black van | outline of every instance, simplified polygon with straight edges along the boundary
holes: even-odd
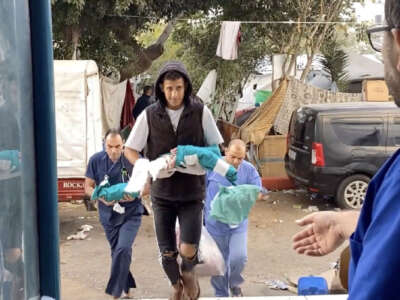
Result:
[[[400,146],[400,109],[392,102],[355,102],[351,103],[305,105],[292,113],[287,140],[287,152],[285,156],[285,167],[288,174],[298,186],[305,187],[311,192],[334,197],[341,208],[360,208],[363,202],[369,181],[381,166]]]

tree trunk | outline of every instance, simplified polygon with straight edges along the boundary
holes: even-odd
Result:
[[[80,55],[78,47],[79,45],[80,34],[80,30],[78,26],[74,26],[72,29],[72,39],[73,49],[72,60],[78,60],[80,59]]]
[[[314,53],[311,53],[313,54],[307,55],[307,62],[305,67],[300,78],[301,81],[304,82],[305,82],[305,79],[310,70],[314,57]]]
[[[169,22],[155,43],[144,49],[139,49],[138,54],[136,58],[129,61],[124,68],[120,70],[120,80],[121,82],[132,77],[132,76],[140,74],[144,72],[150,68],[153,61],[160,57],[163,53],[164,49],[164,44],[172,33],[175,22],[173,19],[171,22]]]

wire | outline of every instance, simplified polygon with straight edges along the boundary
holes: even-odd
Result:
[[[244,24],[361,24],[361,22],[345,21],[334,21],[330,22],[326,21],[296,21],[291,20],[287,21],[235,21]],[[160,18],[142,16],[132,15],[105,15],[111,17],[132,18],[133,18],[157,20]],[[208,20],[204,18],[200,19],[199,19],[177,18],[173,20],[176,21],[185,21],[189,22],[193,21],[197,21]],[[221,23],[226,21],[216,21]]]

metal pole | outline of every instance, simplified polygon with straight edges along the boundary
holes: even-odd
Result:
[[[56,144],[53,69],[52,32],[51,27],[51,1],[45,0],[29,0],[30,10],[31,37],[32,53],[33,95],[36,171],[36,180],[38,208],[39,257],[40,289],[41,296],[48,296],[58,300],[60,296],[59,255],[59,233],[57,189],[56,152]]]

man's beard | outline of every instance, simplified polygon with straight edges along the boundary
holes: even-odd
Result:
[[[385,44],[383,53],[384,59],[385,80],[387,84],[389,91],[390,95],[394,98],[396,105],[400,107],[400,73],[396,68],[398,57],[400,54],[394,49],[393,40],[391,37],[385,36]]]

